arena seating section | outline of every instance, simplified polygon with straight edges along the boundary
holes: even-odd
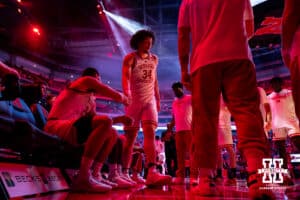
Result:
[[[64,170],[69,169],[77,169],[79,166],[80,160],[83,150],[83,146],[73,146],[65,142],[53,135],[48,134],[41,129],[46,122],[46,118],[43,113],[39,104],[34,105],[36,114],[33,114],[29,107],[21,97],[13,98],[7,98],[0,94],[0,164],[3,163],[24,164],[30,166],[43,166],[62,170],[62,174],[66,174]],[[3,179],[2,181],[2,190],[3,188]],[[9,94],[8,90],[5,94]],[[25,92],[29,92],[30,97],[30,90]],[[0,198],[3,198],[0,193]],[[65,178],[68,179],[67,175]]]

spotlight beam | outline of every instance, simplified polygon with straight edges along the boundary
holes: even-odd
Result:
[[[100,15],[105,18],[108,23],[112,35],[115,42],[115,44],[118,48],[123,56],[127,54],[129,51],[128,42],[121,33],[119,28],[120,27],[127,33],[130,35],[134,34],[137,31],[141,29],[149,29],[148,27],[141,24],[135,21],[112,13],[104,9],[104,7],[99,4],[98,6],[97,6]],[[106,15],[100,14],[100,13],[101,12],[102,12]],[[116,25],[120,26],[118,27]]]
[[[131,20],[127,18],[123,17],[119,15],[114,14],[108,11],[104,10],[105,14],[110,18],[116,23],[119,25],[126,31],[131,35],[133,34],[137,31],[141,29],[149,29],[149,27],[143,25],[133,20]]]
[[[128,51],[126,51],[125,46],[126,48],[126,43],[120,33],[118,29],[114,23],[109,17],[108,20],[107,18],[109,24],[112,31],[112,33],[116,42],[118,43],[118,47],[121,52],[122,56],[126,55]]]

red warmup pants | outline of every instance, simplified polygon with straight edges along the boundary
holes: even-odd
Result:
[[[289,68],[291,77],[292,91],[295,107],[296,114],[299,119],[300,119],[300,56],[297,56],[292,60],[291,65]]]
[[[263,127],[263,122],[259,107],[259,95],[257,90],[256,73],[253,64],[250,60],[232,60],[211,64],[200,68],[192,75],[192,101],[193,111],[192,134],[192,159],[199,168],[209,168],[213,169],[216,167],[218,138],[218,122],[220,102],[220,94],[221,92],[227,105],[235,121],[237,127],[238,145],[239,150],[244,154],[247,161],[249,171],[255,171],[259,168],[262,168],[262,158],[269,158],[269,151],[266,136]]]
[[[176,148],[177,162],[178,168],[176,172],[176,177],[186,178],[185,177],[185,163],[187,152],[189,156],[189,160],[191,160],[190,151],[191,150],[192,138],[191,130],[185,130],[187,131],[182,131],[176,132],[175,137],[176,144]],[[193,167],[194,166],[190,164],[190,178],[197,178],[198,176],[198,169]]]

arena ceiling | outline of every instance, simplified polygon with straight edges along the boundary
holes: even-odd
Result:
[[[105,0],[101,1],[93,0],[0,0],[0,48],[11,54],[26,57],[44,65],[51,70],[53,77],[57,71],[65,74],[65,79],[75,78],[84,67],[91,66],[98,68],[104,81],[117,89],[121,89],[121,67],[123,55],[130,51],[128,44],[129,37],[136,29],[149,28],[155,32],[157,38],[153,50],[159,57],[158,79],[164,100],[168,100],[173,98],[170,86],[173,82],[179,80],[179,66],[177,56],[177,27],[178,10],[181,0]],[[264,34],[259,34],[250,40],[250,44],[253,49],[254,59],[257,65],[258,79],[262,81],[267,80],[276,75],[288,76],[287,72],[282,63],[280,55],[278,28],[283,6],[283,0],[269,0],[255,6],[254,9],[256,30],[260,30]],[[271,17],[267,23],[262,24],[267,17]]]

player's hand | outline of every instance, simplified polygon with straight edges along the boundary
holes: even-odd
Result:
[[[190,74],[187,72],[181,72],[181,80],[182,84],[186,87],[187,90],[191,91],[192,89],[192,83]]]
[[[271,122],[264,122],[264,128],[266,131],[270,131],[272,129],[272,125]]]
[[[128,101],[126,102],[128,103],[123,105],[127,106],[132,104],[132,96],[130,95],[128,95],[126,96]]]
[[[130,105],[132,101],[131,97],[125,96],[127,95],[122,94],[122,103],[126,106]]]

